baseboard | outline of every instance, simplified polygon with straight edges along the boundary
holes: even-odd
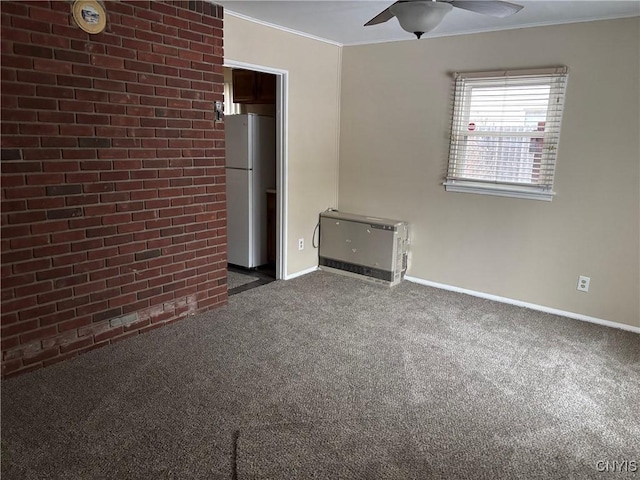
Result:
[[[291,274],[289,274],[284,277],[284,280],[289,280],[308,274],[318,270],[318,266],[316,266]]]
[[[640,327],[635,327],[630,325],[614,322],[585,315],[521,301],[476,291],[430,281],[410,276],[404,276],[405,280],[422,285],[470,295],[499,302],[527,308],[539,311],[597,324],[609,327],[616,328],[640,334]]]

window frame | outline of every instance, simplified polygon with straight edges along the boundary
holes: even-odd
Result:
[[[568,70],[566,66],[539,69],[516,70],[492,72],[455,73],[453,107],[450,132],[450,144],[446,179],[443,184],[446,191],[500,196],[551,201],[555,194],[553,187],[567,82]],[[540,182],[521,182],[479,178],[472,175],[460,175],[464,168],[459,165],[470,158],[466,154],[468,139],[477,136],[462,129],[471,124],[471,97],[474,88],[507,88],[514,87],[514,91],[527,85],[532,87],[546,85],[550,86],[546,114],[543,122],[538,121],[538,134],[534,131],[513,132],[513,137],[529,138],[530,142],[540,138],[540,159],[538,175],[545,176]],[[485,137],[499,138],[507,136],[505,131],[496,130],[495,132],[482,132]],[[485,163],[480,166],[485,169],[489,164]],[[535,174],[532,166],[531,177]]]

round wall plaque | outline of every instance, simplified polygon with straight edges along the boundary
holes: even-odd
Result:
[[[102,5],[95,0],[77,0],[73,6],[73,16],[78,25],[85,31],[91,34],[96,34],[101,32],[105,29],[106,23],[106,13]]]

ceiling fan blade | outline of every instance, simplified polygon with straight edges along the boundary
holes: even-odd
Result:
[[[455,7],[490,16],[501,18],[507,17],[516,13],[524,7],[522,6],[508,2],[496,0],[455,0],[450,3]]]
[[[374,25],[386,22],[395,16],[390,11],[391,6],[395,5],[395,3],[399,3],[401,2],[396,2],[387,8],[363,25],[366,26]]]

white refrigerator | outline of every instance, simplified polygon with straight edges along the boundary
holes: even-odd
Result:
[[[225,117],[226,175],[227,211],[227,241],[228,263],[247,268],[253,268],[267,263],[267,190],[276,188],[275,118],[253,114],[230,115]]]

